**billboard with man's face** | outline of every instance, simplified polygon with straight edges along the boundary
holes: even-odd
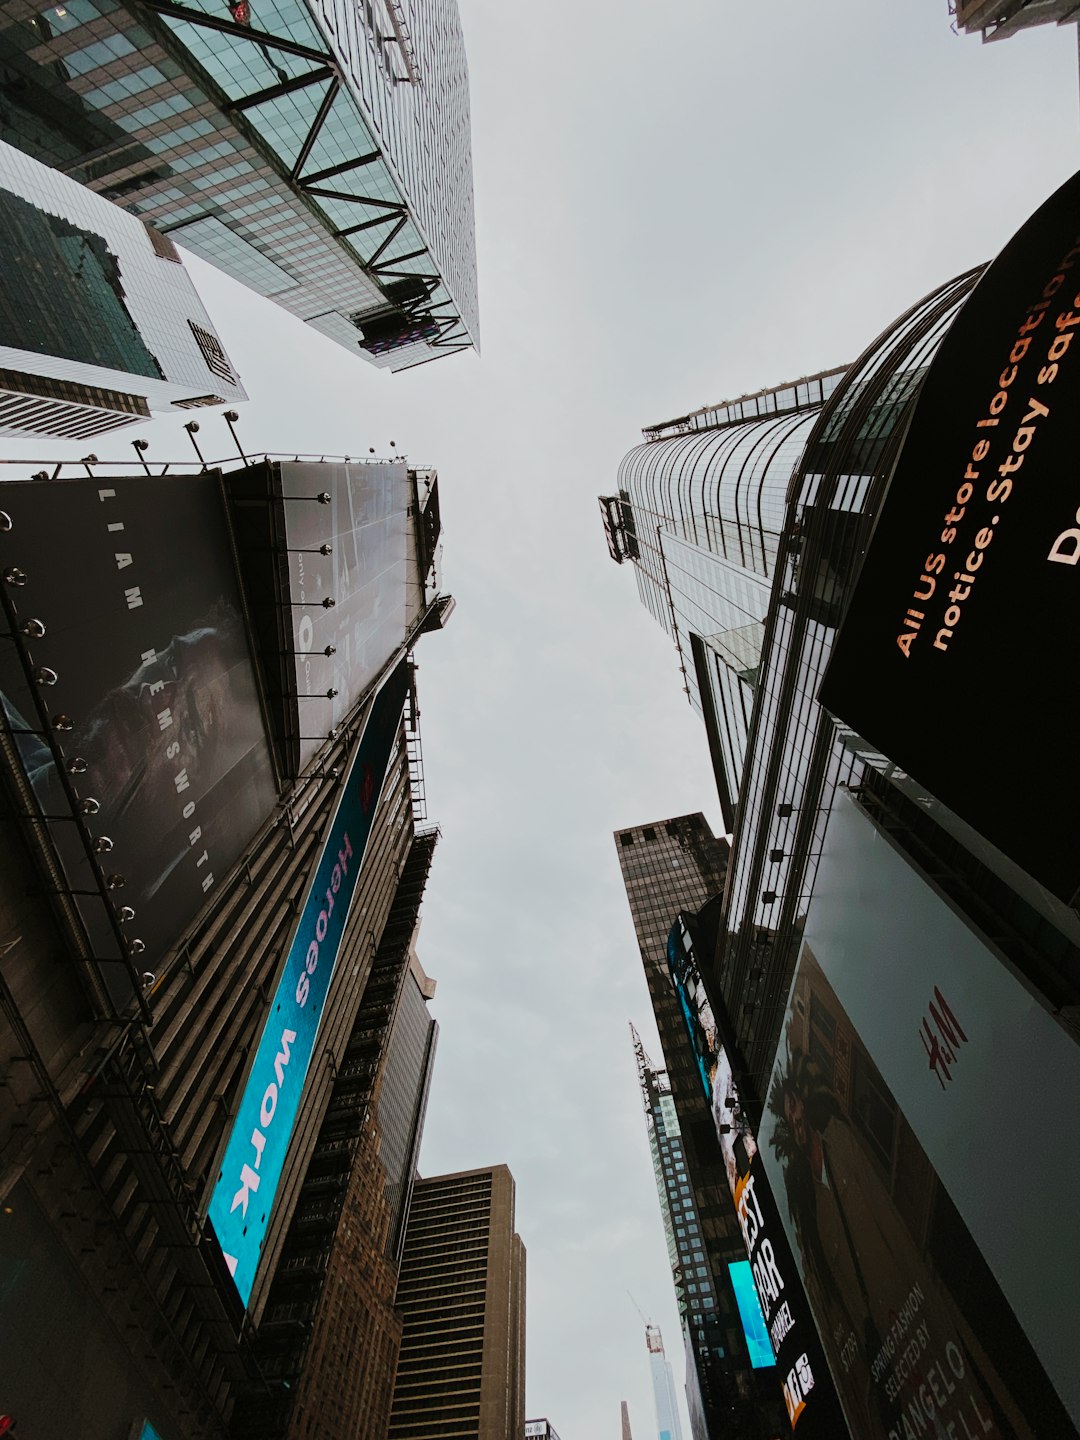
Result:
[[[1075,1043],[1021,986],[1001,960],[898,852],[849,796],[841,796],[831,821],[758,1141],[851,1426],[861,1440],[927,1435],[1000,1440],[1061,1440],[1078,1435],[1080,1375],[1075,1358],[1080,1306],[1073,1278],[1080,1270],[1075,1218],[1080,1202],[1080,1119],[1074,1102],[1080,1066]]]
[[[12,639],[0,639],[0,693],[22,762],[97,958],[118,1004],[132,994],[126,967],[111,961],[122,953],[106,911],[132,910],[123,932],[143,942],[138,965],[153,971],[273,811],[277,796],[217,478],[209,475],[107,478],[7,483],[1,500],[12,526],[2,537],[5,562],[21,571],[24,582],[6,586],[22,626],[35,621],[25,641],[36,680],[28,680]],[[101,850],[101,867],[121,883],[105,898],[71,819],[71,806],[42,731],[58,740],[85,824]],[[40,724],[34,698],[42,700],[48,718],[65,717],[60,727]]]

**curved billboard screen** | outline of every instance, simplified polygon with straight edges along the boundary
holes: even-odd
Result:
[[[929,368],[851,601],[835,643],[819,696],[821,703],[1060,898],[1070,903],[1080,887],[1080,852],[1075,843],[1075,817],[1080,807],[1080,771],[1071,763],[1075,740],[1075,646],[1080,627],[1080,490],[1076,462],[1080,388],[1080,174],[1071,179],[1032,216],[983,275],[951,326]],[[1029,784],[1033,754],[1054,778],[1052,784]]]

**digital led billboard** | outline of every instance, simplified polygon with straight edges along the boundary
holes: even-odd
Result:
[[[1072,654],[1080,627],[1080,500],[1075,461],[1080,381],[1080,182],[1072,178],[1031,217],[984,274],[951,325],[922,383],[913,416],[819,695],[821,703],[1060,898],[1070,903],[1080,886],[1080,850],[1075,843],[1075,817],[1080,807],[1080,771],[1071,763],[1075,740],[1075,680]],[[1030,784],[1031,757],[1037,756],[1053,783]]]
[[[119,1005],[132,993],[126,967],[108,962],[122,953],[106,907],[132,910],[125,930],[143,943],[139,964],[153,971],[274,809],[277,793],[244,625],[221,497],[215,477],[96,478],[5,484],[3,505],[12,522],[4,553],[23,578],[7,589],[28,632],[27,647],[47,715],[67,717],[57,729],[80,810],[110,872],[123,880],[110,900],[102,896],[70,815],[71,807],[38,724],[33,695],[11,638],[0,639],[0,692],[22,761],[93,948]]]
[[[669,933],[667,951],[668,963],[712,1115],[747,1253],[747,1270],[732,1276],[733,1284],[742,1283],[749,1272],[762,1324],[759,1332],[745,1292],[735,1291],[753,1365],[776,1364],[790,1423],[800,1440],[837,1440],[846,1433],[836,1392],[754,1136],[740,1104],[732,1070],[695,957],[693,917],[680,915]],[[761,1338],[773,1358],[765,1361]]]
[[[1080,1410],[1080,1375],[1074,1359],[1080,1304],[1071,1277],[1080,1272],[1075,1216],[1080,1205],[1080,1116],[1074,1101],[1080,1069],[1075,1042],[1034,1000],[985,941],[947,904],[849,796],[841,795],[830,822],[758,1141],[784,1220],[853,1433],[863,1440],[938,1434],[1012,1440],[1076,1437]]]
[[[404,659],[375,697],[323,842],[321,856],[295,932],[237,1110],[208,1215],[242,1301],[248,1301],[343,935],[388,764],[393,749],[409,682],[409,667]]]
[[[728,1269],[748,1349],[752,1368],[772,1368],[776,1363],[753,1277],[751,1265],[750,1260],[728,1263]]]

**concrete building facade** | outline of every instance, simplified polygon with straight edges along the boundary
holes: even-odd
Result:
[[[404,1324],[388,1440],[518,1440],[525,1427],[525,1249],[514,1229],[515,1185],[505,1165],[418,1180],[415,1185],[401,1264],[397,1303]]]

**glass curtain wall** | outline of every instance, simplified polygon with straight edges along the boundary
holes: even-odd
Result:
[[[772,581],[784,527],[788,482],[810,435],[819,411],[816,405],[808,410],[728,423],[711,430],[682,434],[639,446],[624,457],[619,474],[620,497],[629,502],[638,550],[635,567],[640,599],[675,642],[685,688],[693,707],[706,717],[725,817],[730,823],[741,780]]]
[[[825,828],[838,785],[859,783],[863,764],[837,738],[834,725],[815,699],[839,623],[926,368],[981,271],[976,269],[941,286],[896,321],[858,360],[815,422],[793,476],[775,558],[775,573],[765,630],[717,959],[720,988],[741,1045],[746,1068],[740,1084],[758,1099],[763,1093],[777,1043],[795,955],[813,886]]]

